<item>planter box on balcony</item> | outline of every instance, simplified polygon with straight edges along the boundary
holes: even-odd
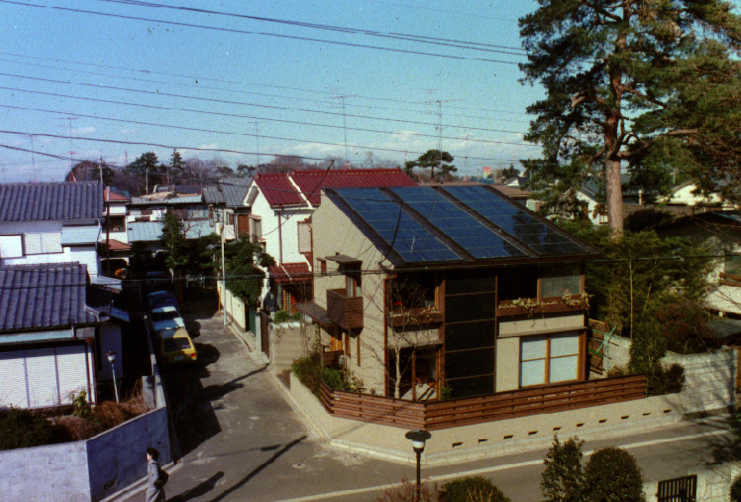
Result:
[[[567,303],[560,298],[555,299],[545,299],[532,306],[520,306],[509,303],[500,304],[497,308],[497,317],[525,315],[535,315],[551,313],[574,312],[588,309],[588,302],[579,298],[575,298]]]
[[[439,324],[444,322],[444,312],[438,310],[428,309],[412,309],[394,313],[390,313],[388,317],[393,327],[403,327],[420,326],[432,324]]]

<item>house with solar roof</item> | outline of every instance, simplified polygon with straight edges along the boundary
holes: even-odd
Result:
[[[587,342],[588,323],[584,276],[585,263],[600,256],[600,252],[487,185],[446,184],[434,186],[405,186],[373,188],[324,188],[320,207],[312,214],[314,277],[314,299],[296,306],[320,327],[321,341],[327,351],[342,353],[342,361],[363,381],[368,393],[419,400],[440,397],[465,397],[588,379]]]
[[[278,174],[259,174],[254,177],[247,192],[246,203],[251,209],[249,217],[249,233],[251,241],[262,245],[264,250],[275,259],[276,265],[269,270],[269,283],[263,294],[270,300],[264,303],[271,310],[293,310],[293,304],[311,299],[313,264],[311,244],[312,236],[312,215],[322,202],[321,189],[332,187],[415,186],[415,182],[399,169],[386,169],[305,170]]]

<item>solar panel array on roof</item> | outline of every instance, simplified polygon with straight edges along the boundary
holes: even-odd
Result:
[[[398,195],[403,201],[431,222],[443,233],[465,249],[476,258],[500,258],[516,256],[525,256],[525,253],[516,248],[490,229],[434,190],[420,190],[416,187],[402,187],[389,189],[394,193]]]
[[[494,195],[486,187],[473,185],[467,186],[444,186],[445,191],[498,226],[504,231],[523,242],[530,248],[542,255],[553,255],[583,253],[590,252],[566,236],[558,232],[529,214],[515,203]]]
[[[374,229],[406,262],[441,261],[448,261],[461,259],[454,251],[404,211],[399,212],[399,204],[392,201],[380,190],[373,188],[361,188],[359,189],[336,189],[336,193]]]
[[[444,186],[437,189],[430,187],[358,188],[328,189],[331,198],[335,194],[361,218],[407,263],[449,261],[500,259],[577,254],[591,254],[595,252],[530,214],[516,203],[482,186]]]

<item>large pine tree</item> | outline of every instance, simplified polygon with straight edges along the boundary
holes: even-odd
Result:
[[[544,158],[527,163],[535,188],[547,189],[560,195],[569,194],[589,176],[605,180],[607,210],[612,230],[621,233],[623,226],[622,212],[621,167],[654,174],[643,178],[656,179],[660,170],[678,172],[697,178],[706,190],[722,190],[725,196],[740,198],[738,190],[741,177],[741,62],[741,20],[729,3],[717,0],[538,0],[540,8],[520,20],[520,28],[529,61],[521,65],[527,84],[541,83],[547,91],[546,98],[527,108],[535,116],[526,139],[542,144]]]

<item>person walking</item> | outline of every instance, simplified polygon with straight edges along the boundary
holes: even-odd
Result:
[[[149,446],[146,451],[147,457],[147,477],[146,502],[164,502],[165,498],[164,485],[160,473],[161,469],[158,461],[159,457],[159,451]]]

